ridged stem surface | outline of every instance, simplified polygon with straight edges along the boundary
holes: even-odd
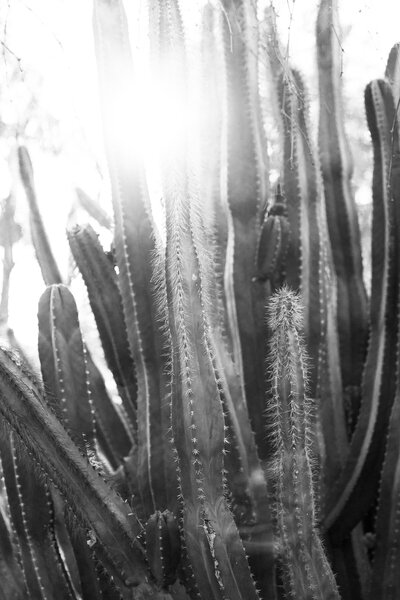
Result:
[[[324,526],[332,529],[330,533],[338,538],[344,537],[364,515],[373,502],[379,479],[383,457],[385,436],[395,392],[396,353],[398,313],[397,301],[398,261],[396,252],[395,205],[392,198],[391,180],[392,176],[392,131],[395,115],[395,110],[392,93],[388,83],[378,79],[367,86],[365,96],[368,124],[370,129],[374,151],[372,243],[372,286],[370,306],[370,317],[371,325],[368,350],[363,376],[361,394],[361,407],[349,450],[349,454],[340,477],[332,491],[326,511]]]
[[[94,20],[95,44],[102,104],[102,112],[105,142],[111,180],[114,213],[116,258],[119,271],[119,282],[129,343],[136,369],[138,390],[137,403],[137,426],[138,438],[137,453],[127,465],[131,467],[138,482],[144,517],[148,517],[157,509],[173,508],[176,504],[176,481],[168,434],[170,415],[168,398],[170,391],[170,380],[165,357],[168,352],[168,337],[165,333],[166,321],[165,301],[162,280],[155,285],[153,263],[159,252],[160,245],[150,207],[150,203],[140,151],[137,145],[138,120],[133,108],[136,94],[134,73],[126,18],[122,0],[112,3],[102,0],[94,2]],[[119,117],[123,113],[127,120],[126,127],[122,127]]]
[[[30,457],[47,479],[57,487],[65,501],[85,526],[93,532],[99,549],[104,549],[102,559],[106,560],[107,566],[122,584],[137,585],[147,580],[146,567],[142,549],[136,538],[141,529],[129,506],[105,483],[71,439],[62,425],[43,398],[40,390],[32,380],[8,354],[1,350],[0,359],[0,413],[5,421],[25,448]]]
[[[337,11],[337,0],[323,0],[319,8],[317,24],[317,41],[320,109],[319,114],[319,149],[327,213],[328,227],[337,282],[337,314],[342,382],[350,403],[348,416],[350,424],[354,426],[360,402],[360,390],[363,364],[365,356],[368,333],[368,303],[363,279],[360,234],[355,201],[351,186],[353,164],[343,122],[343,108],[341,88],[341,63],[343,55],[339,37],[340,33]]]
[[[286,597],[318,600],[339,599],[339,595],[332,571],[324,552],[316,526],[314,483],[312,469],[312,454],[313,437],[311,412],[313,408],[307,396],[308,361],[302,337],[302,306],[298,296],[285,286],[271,297],[268,308],[268,321],[271,331],[269,354],[269,374],[271,381],[271,397],[267,408],[272,424],[271,434],[274,440],[276,452],[273,470],[276,497],[275,516],[283,580]]]

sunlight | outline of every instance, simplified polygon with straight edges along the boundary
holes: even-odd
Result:
[[[184,79],[167,70],[168,75],[164,72],[162,77],[157,76],[157,73],[152,73],[145,90],[146,93],[142,95],[138,111],[140,118],[138,122],[140,143],[147,167],[152,172],[153,162],[157,163],[158,168],[161,172],[168,163],[171,156],[183,158],[186,148],[188,133],[197,125],[198,115],[195,103],[189,103],[186,83]]]
[[[189,153],[192,160],[197,160],[197,149],[196,142],[204,116],[200,110],[201,100],[199,93],[199,48],[187,58],[187,45],[191,47],[192,39],[184,40],[179,33],[173,39],[169,39],[168,24],[165,31],[153,36],[149,34],[149,23],[141,21],[141,27],[132,16],[129,22],[132,58],[132,66],[127,55],[117,56],[118,72],[113,71],[108,79],[102,78],[103,108],[107,113],[108,135],[112,135],[114,149],[140,168],[145,167],[146,181],[155,210],[159,210],[159,202],[162,195],[161,180],[172,164],[183,166]],[[201,17],[198,10],[197,17]]]

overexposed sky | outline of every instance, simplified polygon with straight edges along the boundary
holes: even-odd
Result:
[[[339,12],[341,24],[341,38],[343,50],[343,74],[346,96],[354,98],[362,93],[365,86],[371,79],[383,76],[389,49],[400,40],[400,3],[395,0],[339,0]],[[313,0],[272,0],[279,17],[282,40],[286,43],[289,35],[290,58],[303,73],[310,76],[315,70],[314,56],[315,48],[315,24],[318,2]],[[290,14],[292,18],[289,32]]]
[[[91,2],[87,0],[8,0],[1,3],[0,12],[0,37],[10,50],[21,59],[21,95],[29,92],[30,77],[22,74],[34,72],[41,79],[40,102],[44,110],[48,111],[61,121],[60,134],[64,141],[64,152],[66,157],[73,146],[74,138],[81,136],[87,144],[88,161],[95,156],[102,142],[97,93],[97,85],[91,26]],[[359,98],[361,111],[363,104],[362,92],[367,82],[382,75],[391,45],[400,40],[400,3],[395,0],[342,0],[339,5],[342,24],[343,76],[346,96],[356,103]],[[300,69],[311,85],[315,76],[315,19],[318,2],[314,0],[273,0],[284,45],[289,41],[289,50],[292,63]],[[127,0],[126,4],[129,15],[133,45],[139,46],[146,0]],[[8,106],[3,104],[3,112],[10,121],[22,121],[21,107],[14,90]],[[82,156],[71,168],[75,171],[71,174],[84,185],[89,170]],[[180,3],[188,14],[203,4],[203,0],[185,0]],[[3,46],[3,61],[10,66],[14,63],[12,55]]]

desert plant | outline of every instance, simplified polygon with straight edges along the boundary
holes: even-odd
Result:
[[[251,0],[225,0],[205,5],[199,61],[203,115],[198,161],[187,138],[184,153],[171,150],[162,170],[165,232],[156,227],[136,137],[121,130],[120,113],[130,114],[134,79],[127,24],[122,0],[94,0],[94,27],[106,148],[109,165],[114,215],[113,251],[105,253],[92,226],[79,225],[67,232],[71,251],[85,283],[108,367],[114,377],[120,402],[112,400],[82,338],[74,297],[63,282],[45,235],[35,196],[32,165],[26,147],[19,147],[20,172],[30,204],[33,241],[47,288],[39,301],[39,352],[42,372],[39,378],[12,351],[0,351],[1,470],[0,543],[1,599],[195,598],[225,600],[296,598],[309,600],[396,598],[400,592],[398,568],[399,357],[398,353],[399,239],[398,47],[391,51],[385,79],[369,83],[364,98],[374,150],[371,298],[364,290],[357,212],[351,190],[351,160],[341,116],[336,0],[321,0],[317,28],[320,99],[319,155],[312,142],[305,85],[283,56],[271,10],[260,23]],[[184,27],[177,0],[150,0],[150,51],[154,65],[167,66],[171,80],[189,81]],[[268,82],[280,137],[280,183],[270,189],[260,78]],[[109,221],[90,204],[90,211],[109,227]]]

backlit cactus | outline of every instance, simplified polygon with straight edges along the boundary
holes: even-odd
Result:
[[[275,504],[274,508],[278,551],[285,591],[288,598],[339,599],[338,589],[331,568],[325,555],[317,528],[315,486],[312,469],[314,437],[312,400],[308,396],[308,383],[309,361],[302,336],[303,308],[299,297],[284,286],[271,299],[268,310],[268,323],[271,330],[269,357],[269,372],[271,391],[266,410],[271,422],[271,433],[275,446],[275,454],[271,471],[275,492]]]
[[[133,112],[136,82],[123,1],[94,0],[94,29],[104,131],[114,213],[112,253],[105,253],[92,226],[79,224],[67,232],[70,249],[85,284],[105,358],[120,401],[115,401],[85,344],[73,295],[63,282],[43,229],[34,189],[32,166],[26,146],[19,147],[19,168],[30,206],[32,238],[46,286],[38,306],[40,379],[13,352],[0,350],[0,576],[0,599],[133,600],[292,600],[394,600],[400,595],[398,506],[399,502],[399,273],[400,175],[398,127],[399,61],[397,45],[390,53],[385,79],[371,82],[365,91],[366,113],[374,150],[371,296],[368,300],[363,281],[357,213],[351,189],[351,159],[341,115],[337,6],[335,0],[321,0],[317,24],[320,112],[318,147],[314,146],[305,84],[281,51],[272,9],[261,24],[252,0],[227,0],[206,4],[200,26],[198,64],[201,117],[195,144],[189,130],[165,158],[161,173],[164,219],[161,229],[156,225],[137,135],[137,116]],[[149,0],[150,60],[166,84],[182,80],[183,94],[189,94],[191,75],[179,0]],[[265,114],[272,110],[279,133],[279,181],[269,184],[270,141],[266,139]],[[110,228],[109,218],[79,190],[80,202],[100,226]],[[273,107],[265,106],[260,81],[269,86]],[[126,115],[126,130],[121,128],[120,114]]]

